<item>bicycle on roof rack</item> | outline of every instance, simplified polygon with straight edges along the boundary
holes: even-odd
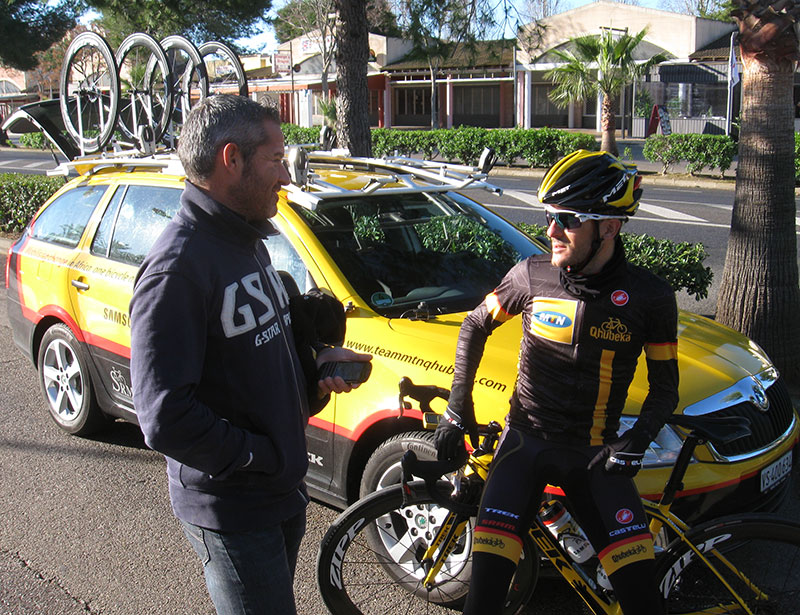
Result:
[[[471,560],[471,534],[481,492],[501,429],[494,421],[480,430],[481,442],[464,463],[418,461],[410,450],[403,459],[404,482],[372,493],[350,507],[336,519],[321,542],[317,562],[317,580],[326,607],[335,615],[365,615],[375,613],[445,613],[462,605],[468,590]],[[729,442],[749,434],[749,421],[741,417],[694,417],[675,415],[668,421],[685,431],[685,441],[658,503],[643,500],[656,546],[657,579],[667,613],[774,615],[796,613],[800,589],[800,524],[774,515],[753,513],[728,516],[691,527],[670,510],[696,446],[706,441]],[[508,591],[503,614],[520,613],[534,593],[541,566],[550,563],[595,614],[619,614],[619,607],[596,556],[580,564],[565,546],[564,535],[553,536],[539,513],[523,541],[522,558]],[[417,401],[430,426],[438,422],[429,404],[436,398],[447,399],[449,391],[433,386],[415,385],[405,377],[400,384],[400,407],[407,407],[406,396]]]
[[[119,145],[152,155],[160,144],[174,149],[182,125],[190,108],[210,94],[225,92],[247,96],[247,78],[237,54],[222,42],[210,41],[198,47],[182,36],[169,36],[159,42],[145,33],[134,33],[124,39],[115,54],[104,37],[88,30],[76,36],[67,49],[60,76],[60,102],[61,114],[67,133],[77,145],[81,155],[103,152],[118,130],[120,136]]]

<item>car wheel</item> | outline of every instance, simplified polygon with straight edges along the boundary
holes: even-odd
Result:
[[[419,431],[402,433],[394,436],[385,441],[373,452],[364,469],[360,487],[360,496],[363,497],[378,490],[400,482],[402,473],[401,459],[406,450],[413,450],[420,460],[436,460],[436,450],[434,444],[434,434],[430,432]]]
[[[104,424],[104,417],[96,402],[88,366],[75,337],[65,324],[56,324],[45,332],[39,350],[37,363],[40,387],[46,399],[51,417],[63,430],[75,435],[87,435],[98,430]]]

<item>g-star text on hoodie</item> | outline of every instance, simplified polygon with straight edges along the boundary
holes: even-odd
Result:
[[[222,308],[220,316],[222,327],[228,339],[267,325],[278,316],[272,299],[263,287],[262,278],[258,271],[243,276],[240,281],[232,283],[225,288]],[[284,286],[273,266],[269,265],[264,270],[281,309],[288,307],[289,299]],[[280,325],[276,321],[256,336],[256,346],[267,342],[280,332]],[[290,317],[288,311],[284,317],[285,325],[290,325]]]

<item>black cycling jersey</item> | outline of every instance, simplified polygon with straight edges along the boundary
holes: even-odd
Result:
[[[599,274],[583,278],[565,277],[562,270],[551,265],[548,255],[532,256],[513,267],[499,285],[465,320],[459,336],[450,406],[454,411],[470,413],[472,386],[486,339],[494,329],[517,314],[522,314],[523,336],[520,351],[517,382],[511,400],[510,423],[544,439],[573,444],[600,444],[616,437],[621,414],[640,355],[644,349],[648,371],[649,393],[643,402],[636,428],[653,440],[678,402],[677,331],[677,310],[674,292],[666,282],[641,268],[627,263],[622,246],[618,241],[614,256]]]
[[[514,266],[493,292],[464,321],[458,340],[453,385],[448,405],[466,423],[474,422],[471,389],[486,340],[497,326],[521,313],[523,330],[518,370],[508,423],[497,451],[483,495],[473,537],[473,568],[465,614],[493,612],[503,600],[521,552],[522,538],[538,509],[546,483],[562,486],[603,565],[624,613],[661,613],[660,600],[654,584],[653,546],[638,493],[631,478],[604,472],[603,463],[587,468],[604,443],[616,438],[629,387],[643,350],[647,363],[649,388],[634,429],[652,441],[676,406],[678,398],[677,335],[677,310],[674,292],[663,280],[627,262],[619,239],[612,258],[597,275],[579,276],[552,266],[548,255],[534,256]]]

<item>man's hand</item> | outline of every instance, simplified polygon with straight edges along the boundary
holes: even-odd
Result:
[[[340,361],[345,362],[352,361],[369,362],[372,358],[372,354],[358,353],[350,349],[336,346],[325,348],[318,353],[316,357],[316,364],[318,368],[327,362],[331,362]],[[344,393],[349,392],[359,386],[358,384],[352,384],[348,383],[340,377],[327,377],[318,381],[318,395],[320,399],[331,393]]]
[[[472,446],[476,447],[478,443],[477,424],[472,420],[464,421],[458,413],[448,407],[440,419],[434,437],[435,446],[437,450],[437,459],[441,461],[458,459],[465,451],[465,434],[469,433]]]
[[[604,445],[595,457],[588,464],[587,469],[590,469],[603,462],[605,471],[610,474],[617,474],[630,477],[634,477],[641,468],[644,454],[650,443],[650,439],[632,428],[623,433],[620,437]]]

